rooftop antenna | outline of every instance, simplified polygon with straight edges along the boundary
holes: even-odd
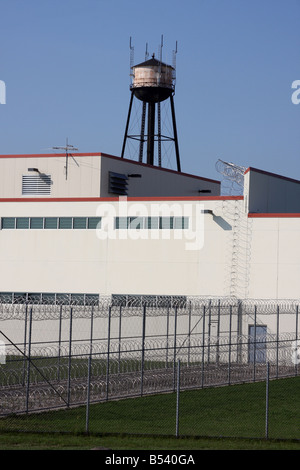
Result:
[[[77,162],[70,151],[75,151],[79,150],[73,146],[74,145],[68,144],[68,138],[66,138],[66,146],[62,146],[52,147],[52,149],[57,150],[65,150],[66,156],[65,173],[66,179],[67,181],[68,173],[68,160],[69,156],[73,159],[77,166],[79,166]]]

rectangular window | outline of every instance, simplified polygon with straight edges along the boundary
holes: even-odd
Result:
[[[182,220],[183,220],[183,224],[182,228],[185,229],[189,229],[189,218],[187,217],[183,217]]]
[[[115,229],[187,229],[189,226],[189,218],[187,217],[131,217],[115,217]]]
[[[43,229],[43,217],[32,217],[34,218],[30,218],[30,229]]]
[[[173,217],[160,217],[159,220],[159,228],[162,229],[173,229],[173,225],[174,219]]]
[[[41,303],[41,299],[42,297],[41,293],[28,293],[27,296],[27,301],[32,304],[39,304]]]
[[[59,219],[59,229],[72,229],[72,217],[62,217],[60,218]]]
[[[19,229],[28,229],[29,227],[29,217],[20,217],[16,219],[16,228]]]
[[[2,304],[5,303],[12,303],[13,299],[13,295],[12,292],[1,292],[0,295],[0,301]]]
[[[73,228],[76,229],[86,229],[87,225],[87,221],[86,217],[74,217],[73,220]]]
[[[23,303],[27,301],[27,294],[25,293],[13,293],[13,303]]]
[[[189,218],[187,217],[174,217],[174,229],[188,229],[189,225]]]
[[[71,295],[70,294],[66,294],[58,293],[60,294],[56,294],[56,303],[59,305],[70,305],[71,297]]]
[[[88,305],[98,305],[99,303],[99,295],[95,294],[86,294],[85,297],[85,304]]]
[[[48,304],[52,305],[55,304],[56,297],[54,293],[43,293],[41,303],[44,304]]]
[[[115,228],[118,229],[127,229],[128,227],[128,221],[127,217],[116,217],[115,220]]]
[[[15,227],[15,218],[13,217],[3,217],[2,220],[1,228],[4,229],[14,229]]]
[[[16,304],[20,303],[24,304],[25,302],[31,304],[61,305],[95,305],[99,304],[99,294],[80,294],[58,293],[31,293],[21,292],[17,293],[13,292],[0,292],[0,302],[3,303]]]
[[[88,220],[88,224],[87,228],[90,229],[97,229],[101,228],[101,217],[89,217]]]
[[[159,218],[157,217],[147,217],[145,223],[145,228],[152,229],[158,229],[159,227]]]
[[[45,220],[44,228],[47,229],[57,229],[57,223],[58,219],[55,217],[46,217]]]
[[[143,218],[141,217],[129,217],[128,220],[128,228],[131,229],[142,229],[143,227]]]
[[[139,306],[145,304],[150,306],[165,307],[173,307],[177,306],[182,308],[186,308],[186,302],[187,300],[185,296],[181,296],[155,295],[134,295],[112,294],[112,306]]]
[[[74,305],[84,305],[84,294],[71,294],[71,304]]]

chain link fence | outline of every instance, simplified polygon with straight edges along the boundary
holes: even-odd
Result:
[[[51,304],[41,302],[38,295],[35,301],[1,302],[0,307],[1,329],[0,372],[0,426],[2,430],[131,433],[210,436],[300,438],[299,425],[299,380],[298,319],[299,303],[295,301],[239,301],[231,298],[219,299],[206,298],[119,296],[85,304],[69,299]]]

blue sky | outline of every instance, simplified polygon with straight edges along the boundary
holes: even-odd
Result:
[[[214,165],[219,158],[247,167],[251,166],[300,179],[300,106],[292,103],[292,82],[300,79],[300,0],[122,0],[0,0],[1,16],[0,41],[0,79],[6,84],[6,104],[0,104],[0,154],[49,153],[52,147],[64,145],[67,139],[82,152],[103,152],[120,156],[130,98],[129,83],[129,37],[133,39],[135,64],[144,61],[146,42],[150,53],[157,53],[162,35],[164,39],[163,59],[171,63],[172,52],[178,40],[175,106],[182,171],[220,180]]]

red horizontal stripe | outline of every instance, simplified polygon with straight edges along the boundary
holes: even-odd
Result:
[[[248,216],[250,218],[300,218],[300,213],[249,213]]]
[[[19,158],[39,158],[60,157],[66,157],[66,153],[52,153],[50,154],[20,154],[4,155],[0,155],[0,159],[3,158],[12,158],[10,159]],[[100,152],[94,153],[83,153],[73,152],[69,151],[69,155],[80,156],[100,156],[101,154]]]
[[[119,197],[86,197],[58,198],[54,198],[48,197],[50,198],[0,198],[0,203],[7,202],[101,202],[112,201],[117,202],[119,199]],[[243,196],[211,196],[179,197],[169,197],[127,197],[127,201],[196,201],[225,200],[243,200]]]

